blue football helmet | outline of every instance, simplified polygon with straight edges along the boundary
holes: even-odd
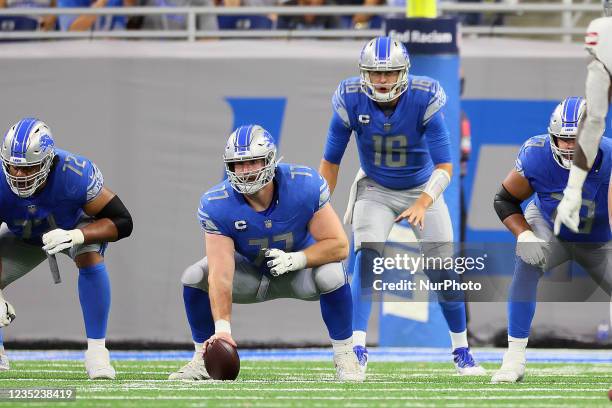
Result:
[[[408,89],[408,73],[410,66],[410,60],[407,50],[401,42],[394,40],[389,37],[378,37],[369,41],[363,48],[361,52],[359,63],[361,82],[361,87],[364,93],[373,100],[377,102],[388,102],[397,98]],[[398,71],[398,78],[396,82],[388,85],[392,88],[387,92],[380,92],[370,79],[370,73],[373,71]]]
[[[574,154],[574,148],[570,149],[563,149],[558,146],[557,139],[576,140],[578,133],[580,122],[584,118],[586,109],[586,102],[584,98],[580,97],[570,97],[565,99],[557,105],[550,118],[548,129],[550,145],[555,159],[560,166],[568,170],[571,166]]]
[[[276,157],[277,151],[273,138],[269,132],[259,125],[248,125],[237,128],[230,136],[225,147],[224,158],[225,168],[230,182],[233,188],[240,193],[245,194],[253,194],[260,190],[273,179],[278,161]],[[260,160],[261,158],[265,163],[260,169],[253,171],[237,173],[235,170],[235,163],[242,162]]]
[[[55,144],[49,127],[43,122],[35,118],[24,118],[12,126],[5,135],[0,151],[5,177],[12,191],[22,198],[30,197],[40,186],[44,184],[49,174],[55,154]],[[37,168],[33,173],[26,175],[11,175],[8,168]]]

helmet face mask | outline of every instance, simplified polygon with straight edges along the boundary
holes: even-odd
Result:
[[[276,166],[279,160],[276,159],[277,151],[272,137],[269,132],[257,125],[240,126],[230,136],[226,145],[224,156],[224,161],[226,170],[230,183],[235,190],[240,193],[249,195],[254,194],[259,191],[272,181],[275,174]],[[240,171],[236,171],[236,163],[250,164],[249,170],[244,171],[244,166],[240,166]],[[260,167],[254,166],[255,162],[261,163]]]
[[[43,122],[34,118],[26,118],[13,125],[6,134],[0,149],[0,155],[6,180],[11,190],[21,198],[26,198],[32,195],[45,183],[50,172],[55,154],[55,147],[52,135],[47,125]]]
[[[575,143],[578,133],[580,123],[584,116],[586,109],[586,103],[583,97],[571,97],[565,99],[556,107],[551,116],[548,128],[550,146],[555,160],[560,166],[566,169],[570,169],[573,160],[575,147],[572,143],[570,147],[564,147],[560,145],[559,141],[571,142]]]
[[[368,42],[363,48],[361,52],[359,63],[361,82],[361,89],[370,99],[381,103],[390,102],[396,99],[407,90],[408,84],[408,73],[410,66],[410,62],[408,54],[403,44],[388,37],[378,37]],[[373,71],[383,76],[387,72],[398,72],[397,81],[383,85],[375,83],[371,78]],[[388,88],[388,91],[381,92],[381,87]]]

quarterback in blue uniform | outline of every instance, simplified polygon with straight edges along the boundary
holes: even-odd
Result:
[[[388,37],[379,37],[368,42],[362,50],[359,63],[360,77],[351,77],[341,82],[332,98],[333,112],[323,158],[319,170],[328,182],[332,193],[336,185],[341,160],[351,135],[355,135],[361,166],[352,187],[345,222],[352,223],[356,255],[352,285],[354,312],[353,332],[356,353],[365,372],[367,364],[366,333],[371,307],[371,298],[361,295],[361,281],[366,279],[362,273],[371,273],[373,258],[380,256],[376,251],[361,247],[363,242],[385,242],[395,222],[407,219],[427,256],[452,256],[453,233],[449,213],[442,194],[450,182],[452,171],[449,133],[441,110],[447,100],[444,90],[436,80],[422,76],[409,75],[410,63],[408,53],[402,44]],[[461,293],[440,293],[445,300],[440,304],[450,330],[454,361],[459,375],[483,375],[485,370],[476,364],[468,347],[465,308]],[[457,279],[454,272],[445,270],[426,271],[430,280]]]
[[[116,241],[131,234],[132,222],[130,214],[117,196],[105,187],[102,174],[95,164],[85,158],[56,148],[50,129],[44,122],[34,118],[25,118],[18,122],[7,131],[0,148],[4,177],[0,181],[0,225],[0,257],[0,290],[33,269],[50,255],[62,252],[71,257],[79,270],[78,287],[88,344],[85,359],[86,370],[90,379],[115,379],[115,370],[111,365],[105,341],[110,302],[110,286],[103,255],[107,242]],[[3,298],[0,291],[0,328],[8,325],[15,316],[14,308]],[[2,346],[0,346],[0,370],[9,370],[9,364]]]
[[[224,158],[228,178],[205,193],[201,198],[198,216],[204,231],[207,257],[186,269],[182,277],[184,302],[195,348],[192,360],[176,372],[170,375],[170,379],[204,380],[209,378],[202,358],[206,343],[220,337],[235,345],[230,324],[232,303],[254,303],[280,298],[291,298],[320,301],[322,315],[331,339],[338,379],[342,381],[362,381],[364,377],[352,349],[352,316],[351,293],[341,261],[348,255],[348,242],[339,219],[330,204],[327,182],[315,171],[305,166],[278,163],[274,140],[266,130],[256,125],[238,127],[231,135],[225,147]]]
[[[592,168],[586,177],[582,194],[582,207],[580,211],[580,223],[577,233],[563,226],[556,237],[553,233],[556,209],[563,196],[572,163],[578,129],[586,110],[584,98],[571,97],[562,101],[556,108],[551,116],[547,135],[534,136],[526,141],[519,152],[515,167],[507,176],[495,198],[495,210],[504,224],[517,238],[516,263],[508,301],[508,350],[504,356],[501,369],[494,374],[492,382],[496,383],[520,381],[524,377],[526,361],[525,355],[531,323],[535,313],[537,284],[544,271],[572,260],[580,264],[607,293],[612,293],[612,251],[611,234],[608,221],[608,192],[612,161],[612,140],[603,137]],[[534,198],[523,211],[520,204],[534,194]]]

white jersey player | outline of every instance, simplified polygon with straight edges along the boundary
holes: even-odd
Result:
[[[594,59],[589,63],[586,84],[586,98],[587,114],[579,134],[573,159],[573,164],[563,198],[557,209],[557,214],[554,227],[555,234],[559,234],[562,223],[575,232],[578,232],[579,213],[582,202],[582,188],[587,175],[594,162],[605,127],[605,121],[612,93],[611,81],[612,65],[612,0],[603,0],[603,4],[605,17],[597,18],[590,23],[585,38],[585,47]],[[612,221],[612,201],[609,200],[609,214]],[[608,195],[612,196],[612,188]]]

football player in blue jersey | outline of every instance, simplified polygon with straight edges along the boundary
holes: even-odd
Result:
[[[368,42],[362,50],[359,63],[360,77],[352,77],[342,81],[332,98],[333,112],[323,158],[319,170],[328,183],[332,194],[336,184],[341,160],[352,133],[355,135],[361,166],[352,187],[345,222],[352,223],[356,255],[352,285],[354,312],[353,335],[356,353],[364,372],[367,364],[366,333],[368,320],[371,310],[371,298],[366,290],[362,291],[363,271],[371,274],[373,258],[380,256],[377,251],[361,247],[364,242],[385,242],[394,224],[405,219],[410,223],[427,256],[453,256],[449,245],[439,245],[453,241],[451,220],[442,193],[450,183],[452,170],[449,135],[442,112],[446,99],[445,92],[436,80],[427,77],[409,75],[410,61],[404,45],[388,37],[379,37]],[[483,375],[486,371],[475,362],[468,347],[465,308],[462,293],[439,293],[444,300],[440,304],[450,330],[453,357],[458,373],[468,375]],[[446,270],[434,271],[426,271],[431,280],[456,279],[454,272]]]
[[[201,198],[198,216],[204,232],[207,257],[187,268],[182,277],[184,302],[195,348],[192,360],[176,372],[169,375],[169,379],[205,380],[209,378],[202,358],[206,343],[220,337],[235,345],[230,325],[232,303],[254,303],[280,298],[291,298],[320,301],[322,317],[327,327],[333,348],[337,376],[340,381],[362,381],[364,378],[352,349],[352,314],[351,293],[341,261],[348,256],[348,242],[341,223],[329,202],[329,190],[326,182],[316,171],[304,166],[278,163],[277,152],[272,136],[264,129],[256,125],[238,127],[231,135],[225,147],[224,160],[228,178],[205,193]]]
[[[90,379],[115,379],[115,371],[110,362],[108,351],[105,346],[106,331],[110,305],[110,284],[103,256],[107,243],[129,236],[132,230],[132,220],[130,214],[117,195],[105,187],[102,174],[95,164],[83,157],[56,148],[50,129],[44,122],[34,118],[25,118],[13,125],[6,134],[0,148],[4,176],[0,181],[0,222],[6,223],[0,227],[0,290],[29,272],[46,259],[47,255],[53,255],[61,252],[71,257],[79,270],[78,291],[84,320],[88,346],[85,356],[86,371]],[[15,316],[14,310],[0,293],[0,327],[8,325]],[[3,346],[0,346],[0,370],[8,370],[9,366]]]
[[[520,150],[514,169],[508,174],[494,200],[494,207],[501,221],[517,238],[515,269],[508,300],[508,349],[504,356],[501,369],[493,375],[492,382],[496,383],[520,381],[524,377],[526,361],[525,355],[531,323],[535,313],[537,284],[544,271],[571,260],[581,265],[608,294],[612,288],[612,244],[607,212],[609,183],[612,163],[612,141],[606,138],[602,140],[592,168],[586,178],[582,195],[581,221],[577,233],[563,226],[558,237],[553,233],[554,217],[570,172],[579,125],[585,114],[585,100],[579,97],[571,97],[562,101],[556,108],[551,116],[547,135],[534,136],[526,141]],[[521,203],[535,194],[534,199],[522,210]]]

